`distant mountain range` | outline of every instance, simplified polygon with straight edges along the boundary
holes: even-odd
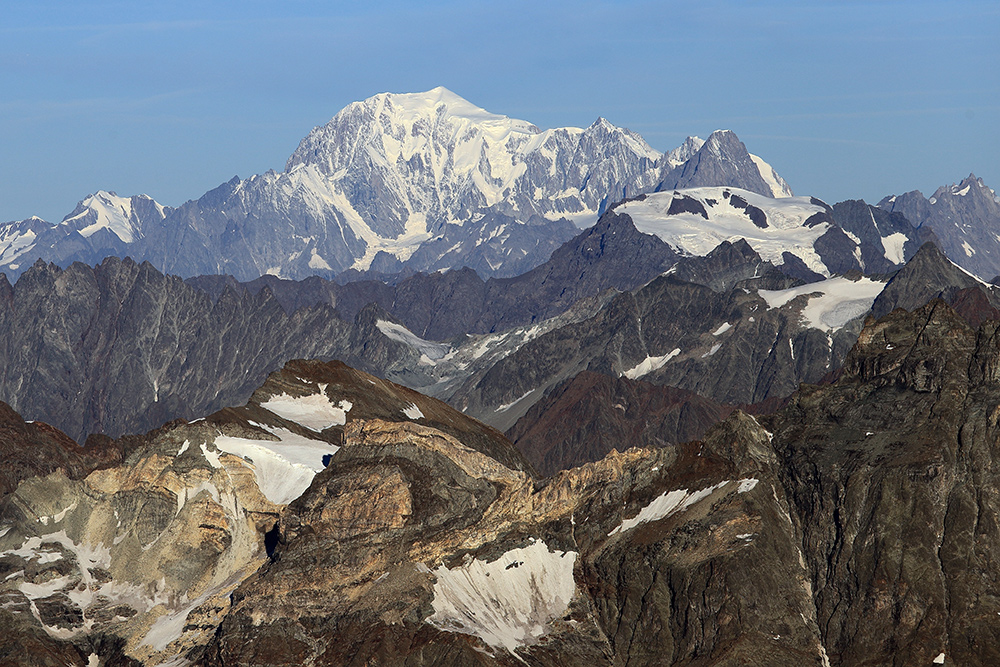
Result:
[[[230,274],[244,281],[268,274],[297,279],[313,275],[330,277],[347,269],[431,271],[468,266],[484,276],[515,276],[544,262],[555,248],[595,221],[610,204],[645,192],[724,184],[771,197],[791,196],[791,190],[770,165],[750,153],[731,131],[714,132],[706,141],[692,136],[676,149],[664,154],[651,148],[639,135],[600,118],[591,127],[542,130],[527,122],[490,113],[440,87],[422,94],[381,94],[346,107],[325,125],[315,128],[292,154],[282,173],[272,171],[243,180],[236,178],[173,210],[142,196],[127,198],[103,191],[86,198],[57,226],[36,218],[0,225],[0,269],[14,278],[38,257],[65,266],[75,260],[94,265],[108,255],[129,256],[176,275]]]

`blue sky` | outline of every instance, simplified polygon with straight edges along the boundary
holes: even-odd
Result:
[[[413,92],[442,85],[488,110],[531,121],[541,127],[587,126],[600,116],[641,133],[656,149],[668,151],[692,133],[704,137],[717,128],[733,129],[752,151],[770,162],[798,194],[815,195],[831,203],[848,198],[877,199],[916,188],[927,194],[974,172],[1000,191],[1000,6],[995,2],[426,2],[171,2],[11,1],[0,12],[0,220],[21,219],[33,214],[58,222],[80,199],[99,189],[149,194],[165,205],[180,205],[231,178],[281,168],[302,137],[349,103],[382,91]]]

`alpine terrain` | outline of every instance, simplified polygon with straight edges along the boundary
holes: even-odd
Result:
[[[176,208],[103,190],[87,197],[57,225],[35,218],[0,224],[0,666],[625,667],[883,667],[1000,665],[1000,287],[988,281],[1000,273],[1000,198],[975,175],[925,198],[917,191],[869,203],[796,196],[774,169],[725,129],[662,154],[637,134],[600,118],[587,128],[546,129],[484,110],[441,87],[423,93],[381,94],[348,106],[304,137],[281,171],[233,179]]]

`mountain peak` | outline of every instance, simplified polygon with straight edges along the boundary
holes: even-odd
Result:
[[[663,171],[657,191],[685,188],[716,186],[736,187],[769,197],[791,196],[791,191],[787,185],[766,162],[749,154],[745,146],[732,130],[719,129],[713,132],[688,159],[678,163],[673,151],[666,155],[661,163]],[[690,138],[679,150],[689,151],[701,140]]]

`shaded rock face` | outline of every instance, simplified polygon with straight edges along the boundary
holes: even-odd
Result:
[[[635,292],[619,295],[591,318],[554,329],[530,341],[483,372],[477,372],[456,390],[450,401],[473,416],[506,430],[551,388],[585,370],[682,388],[720,403],[749,404],[791,394],[802,381],[816,381],[838,367],[857,336],[867,304],[859,310],[857,319],[831,331],[803,325],[803,310],[809,302],[809,290],[780,307],[771,308],[749,281],[725,292],[716,292],[703,286],[680,282],[667,274]],[[764,272],[761,287],[786,287],[791,280],[776,286],[774,275]]]
[[[737,187],[770,197],[790,196],[790,192],[775,192],[771,185],[765,181],[754,161],[747,151],[745,146],[732,131],[721,130],[712,133],[702,146],[686,161],[678,165],[665,164],[656,191],[660,192],[674,189],[711,186],[724,186]],[[781,184],[786,191],[788,187],[781,180]]]
[[[99,466],[109,466],[120,462],[122,457],[121,449],[105,442],[93,442],[91,447],[84,448],[59,430],[42,422],[26,422],[6,403],[0,402],[0,458],[3,462],[0,472],[0,499],[16,489],[19,482],[30,477],[44,476],[59,470],[68,477],[76,479],[84,476]]]
[[[315,306],[287,314],[267,289],[253,295],[226,289],[214,303],[204,294],[173,277],[164,276],[148,264],[137,265],[130,260],[109,259],[95,268],[75,264],[65,270],[39,264],[23,275],[11,291],[10,302],[0,304],[0,397],[27,418],[47,421],[79,441],[95,431],[113,436],[147,430],[176,417],[192,418],[231,404],[242,403],[273,369],[296,357],[342,357],[355,365],[389,374],[400,360],[416,354],[372,329],[342,321],[329,306]]]
[[[865,273],[877,273],[891,271],[910,259],[925,242],[939,242],[930,227],[917,227],[900,212],[888,211],[878,207],[869,205],[860,200],[849,200],[833,205],[832,217],[840,227],[860,239],[861,262]]]
[[[1000,608],[996,591],[998,486],[996,448],[998,439],[996,406],[999,402],[997,322],[986,322],[976,331],[940,300],[908,313],[900,309],[867,326],[846,361],[841,378],[831,386],[804,388],[786,409],[764,423],[775,432],[773,443],[784,463],[783,474],[815,596],[817,619],[832,664],[925,665],[944,653],[948,664],[984,665],[997,664],[996,621]]]
[[[679,280],[706,286],[717,292],[727,291],[743,280],[756,279],[755,283],[762,287],[770,285],[763,278],[770,277],[774,288],[779,288],[787,284],[787,275],[783,272],[787,271],[789,264],[788,257],[780,269],[763,260],[743,238],[733,242],[725,241],[703,257],[682,257],[673,268],[670,274]]]
[[[507,432],[507,436],[544,476],[601,459],[614,449],[621,450],[633,447],[656,448],[701,439],[709,428],[730,413],[732,409],[687,391],[585,371],[558,385],[536,404]]]
[[[893,276],[872,306],[872,316],[881,317],[898,308],[913,310],[936,298],[944,300],[957,309],[974,327],[990,317],[1000,303],[996,288],[976,279],[947,258],[935,244],[929,243],[923,245],[907,264]]]
[[[996,322],[987,322],[976,332],[942,302],[936,301],[911,313],[899,310],[866,327],[845,363],[842,377],[832,386],[803,390],[786,409],[767,422],[774,431],[774,445],[785,461],[785,481],[803,537],[803,550],[810,569],[818,619],[832,664],[928,664],[942,652],[952,664],[985,665],[998,662],[995,640],[997,605],[991,572],[996,572],[997,502],[995,406],[998,400]]]
[[[556,249],[579,234],[579,228],[567,219],[549,220],[536,215],[524,220],[493,211],[474,217],[463,225],[444,225],[440,236],[424,243],[404,262],[393,268],[397,271],[404,270],[431,272],[467,267],[486,277],[505,278],[520,275],[546,262]],[[373,261],[371,269],[379,268]]]

